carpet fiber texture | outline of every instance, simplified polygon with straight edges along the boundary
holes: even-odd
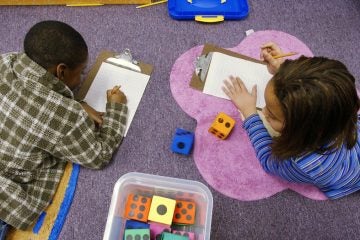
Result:
[[[170,86],[170,74],[174,64],[181,55],[193,48],[209,43],[226,48],[233,48],[245,39],[245,30],[252,29],[258,31],[271,29],[287,33],[302,41],[316,56],[325,56],[343,61],[356,78],[360,80],[359,53],[360,31],[360,0],[334,0],[330,1],[316,0],[289,0],[285,1],[273,0],[248,0],[250,9],[248,18],[240,21],[228,21],[218,24],[201,24],[194,21],[177,21],[170,18],[165,4],[140,9],[136,9],[134,5],[107,5],[98,7],[28,6],[16,6],[0,7],[0,52],[21,51],[24,37],[29,28],[39,21],[49,19],[61,20],[70,24],[82,34],[89,47],[89,68],[101,50],[121,51],[125,48],[130,48],[134,57],[154,66],[154,70],[126,138],[114,156],[109,166],[99,172],[82,168],[79,175],[74,199],[59,238],[63,240],[102,240],[114,184],[124,174],[130,172],[140,172],[196,180],[208,185],[214,197],[214,204],[211,233],[211,239],[218,240],[225,239],[357,239],[360,235],[360,192],[336,201],[319,201],[310,199],[288,189],[266,198],[253,201],[241,201],[224,195],[207,183],[198,169],[192,155],[188,157],[175,154],[170,151],[171,140],[176,128],[182,128],[192,131],[196,131],[197,121],[184,112],[173,97]]]

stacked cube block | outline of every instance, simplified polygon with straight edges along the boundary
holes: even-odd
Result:
[[[149,214],[148,219],[151,221],[168,225],[171,225],[174,213],[176,202],[175,200],[158,196],[153,196]]]
[[[175,234],[164,232],[162,235],[161,240],[189,240],[189,238],[185,236],[180,236],[182,235]]]
[[[189,232],[183,231],[173,230],[172,233],[178,235],[184,236],[188,238],[190,240],[195,240],[195,234],[193,232]]]
[[[125,224],[125,229],[149,229],[150,227],[151,226],[147,223],[137,221],[133,220],[127,220]]]
[[[155,239],[157,240],[161,238],[161,234],[164,232],[171,232],[171,228],[167,225],[156,223],[150,223],[150,235],[151,239]]]
[[[184,231],[183,226],[180,226],[182,230],[173,230],[171,226],[179,229],[179,225],[189,225],[195,223],[195,217],[196,207],[195,202],[183,200],[176,200],[169,198],[154,195],[150,197],[139,194],[131,194],[128,195],[125,205],[124,217],[128,219],[125,224],[125,229],[123,237],[123,240],[194,240],[195,234],[191,232]]]
[[[150,230],[148,229],[126,229],[124,235],[124,239],[127,240],[150,240]]]
[[[195,205],[193,202],[178,200],[176,200],[176,204],[174,213],[173,222],[179,224],[194,224],[195,220],[195,214],[196,208],[195,210]]]
[[[151,204],[152,199],[150,197],[146,197],[138,194],[129,194],[127,200],[125,208],[125,218],[136,220],[144,222],[147,222]]]

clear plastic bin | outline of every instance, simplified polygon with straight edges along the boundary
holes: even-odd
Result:
[[[194,232],[197,240],[210,240],[213,201],[213,197],[209,189],[202,183],[195,181],[168,177],[132,172],[124,175],[117,181],[114,188],[103,239],[104,240],[122,240],[123,236],[125,223],[127,219],[124,218],[125,205],[128,194],[133,193],[153,197],[151,196],[156,195],[179,200],[186,200],[195,202],[197,208],[196,213],[195,225],[182,226],[180,230]]]

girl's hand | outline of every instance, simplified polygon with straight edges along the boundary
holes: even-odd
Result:
[[[103,122],[103,118],[104,113],[100,112],[97,111],[90,106],[86,103],[85,102],[81,102],[81,104],[83,108],[88,114],[91,119],[95,122],[95,125],[100,126],[101,126]]]
[[[267,66],[269,73],[274,74],[276,73],[280,66],[285,60],[284,58],[274,59],[273,56],[283,54],[283,52],[278,45],[272,42],[270,42],[263,44],[261,47],[260,59],[267,63]]]
[[[225,87],[223,85],[222,89],[226,95],[230,98],[234,105],[238,108],[245,118],[249,117],[249,116],[254,114],[257,113],[256,105],[257,97],[257,89],[255,84],[253,87],[251,93],[248,91],[245,85],[239,77],[235,77],[231,76],[230,75],[229,80],[224,80]]]

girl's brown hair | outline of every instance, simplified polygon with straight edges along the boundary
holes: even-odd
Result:
[[[350,74],[345,65],[338,61],[321,57],[308,58],[303,56],[296,60],[286,60],[280,67],[278,71],[273,77],[271,81],[274,87],[274,93],[278,99],[285,117],[284,126],[280,136],[275,138],[272,145],[272,153],[280,159],[284,159],[292,157],[297,157],[310,152],[324,153],[331,150],[335,149],[345,143],[347,148],[351,148],[355,145],[357,137],[357,114],[360,104],[356,89],[354,77]]]

